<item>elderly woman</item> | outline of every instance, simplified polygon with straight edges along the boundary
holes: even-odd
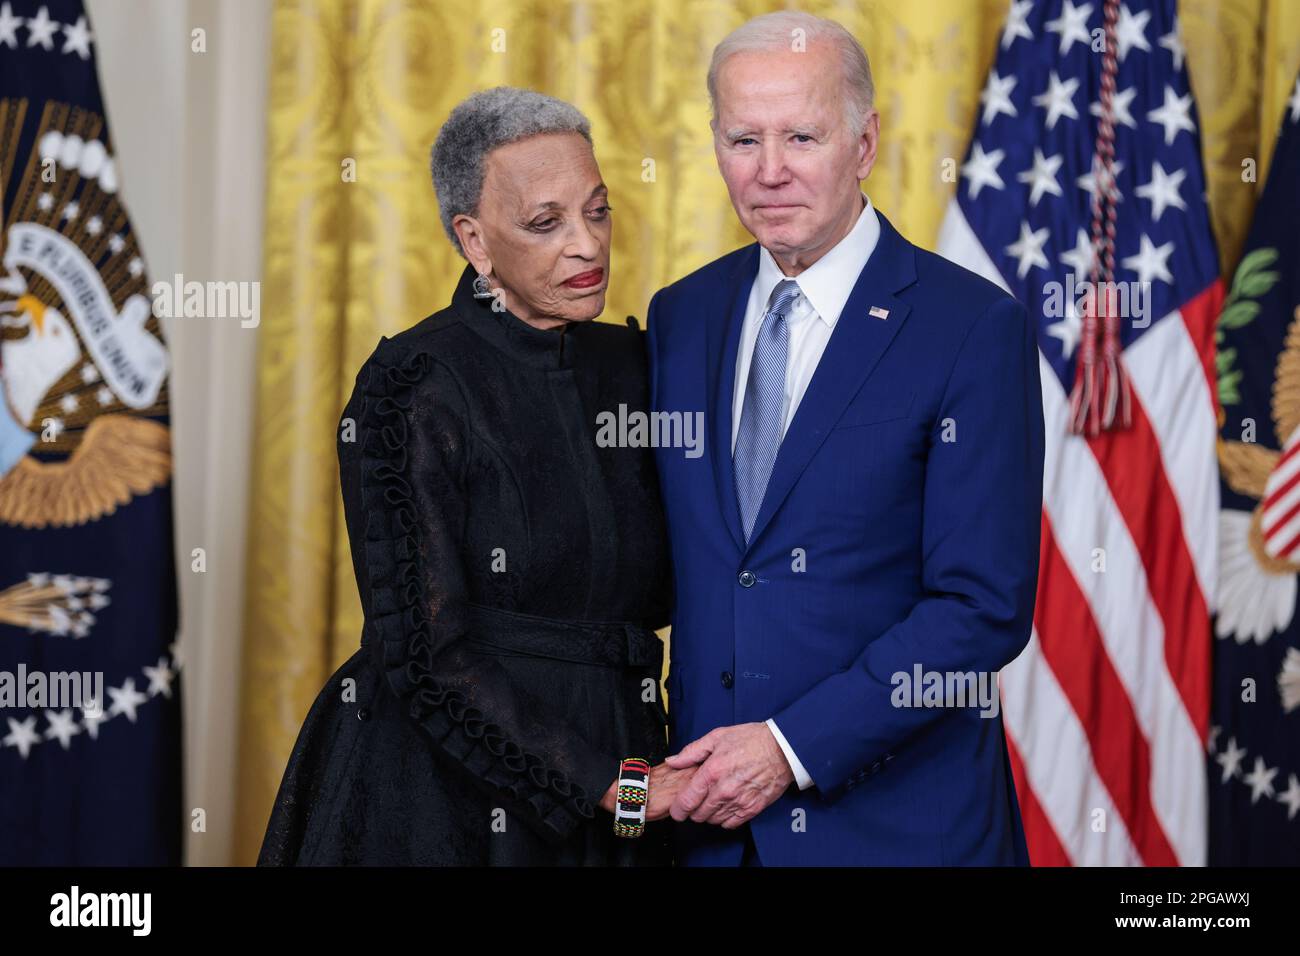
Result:
[[[380,345],[362,367],[342,420],[338,449],[347,526],[365,619],[360,650],[333,675],[309,712],[287,767],[262,847],[259,864],[661,864],[667,862],[666,822],[649,824],[640,839],[621,839],[612,832],[620,762],[633,756],[650,762],[649,818],[662,818],[689,774],[663,765],[667,740],[659,684],[662,648],[652,629],[666,623],[669,580],[664,527],[650,449],[605,447],[596,442],[598,413],[648,406],[642,332],[599,322],[609,281],[611,211],[592,147],[589,123],[574,106],[532,91],[498,88],[475,94],[452,111],[433,148],[432,171],[443,225],[456,250],[469,261],[447,307]]]

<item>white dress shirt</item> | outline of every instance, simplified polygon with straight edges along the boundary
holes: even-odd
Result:
[[[879,219],[868,197],[863,195],[863,208],[852,230],[824,255],[795,278],[801,293],[794,301],[786,318],[789,332],[782,436],[787,431],[846,303],[880,236]],[[752,354],[762,320],[775,285],[787,278],[768,250],[760,248],[758,272],[751,288],[737,353],[733,398],[731,447],[734,454]],[[791,767],[800,791],[811,787],[814,782],[772,719],[765,721]]]

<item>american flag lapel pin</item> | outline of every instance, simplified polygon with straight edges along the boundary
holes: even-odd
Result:
[[[869,315],[882,320],[886,320],[889,314],[889,310],[878,306],[874,306],[869,309]]]

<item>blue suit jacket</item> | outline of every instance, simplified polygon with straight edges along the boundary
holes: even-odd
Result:
[[[1027,854],[1000,717],[980,717],[980,707],[895,707],[896,673],[993,673],[1018,656],[1030,634],[1037,579],[1044,444],[1037,347],[1033,327],[1020,303],[981,278],[906,241],[882,215],[879,242],[857,281],[780,447],[749,546],[743,541],[730,452],[731,410],[738,340],[760,250],[756,244],[732,252],[655,294],[647,314],[654,410],[705,413],[705,455],[691,458],[680,447],[656,449],[674,562],[675,599],[668,684],[671,740],[674,750],[718,727],[773,718],[817,785],[803,792],[793,786],[750,824],[764,864],[1026,864]],[[735,865],[744,849],[740,832],[688,823],[678,828],[679,860],[688,865]]]

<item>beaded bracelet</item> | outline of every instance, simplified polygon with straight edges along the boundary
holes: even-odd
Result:
[[[614,834],[620,837],[633,838],[641,836],[645,830],[648,796],[649,762],[640,758],[625,758],[620,765],[614,819]]]

